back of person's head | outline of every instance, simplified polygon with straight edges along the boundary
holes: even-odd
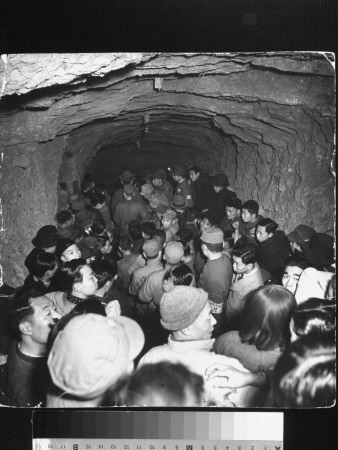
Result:
[[[78,258],[80,259],[75,259],[64,263],[62,267],[60,267],[60,271],[58,277],[58,284],[62,285],[63,289],[61,291],[69,293],[72,291],[74,283],[81,283],[83,280],[83,276],[81,272],[81,268],[87,264],[86,260],[82,258]]]
[[[12,308],[10,312],[10,321],[12,328],[18,339],[20,339],[21,332],[20,331],[20,324],[23,322],[30,321],[34,314],[34,310],[31,304],[31,299],[46,295],[43,292],[33,288],[28,288],[22,287],[18,288],[14,294],[12,302]]]
[[[92,227],[91,228],[93,233],[97,234],[101,234],[105,232],[106,228],[106,224],[103,218],[96,218],[93,223]]]
[[[118,244],[120,249],[124,251],[130,251],[132,247],[132,242],[130,238],[128,236],[124,235],[120,237]]]
[[[297,305],[293,312],[290,326],[291,330],[292,340],[308,335],[313,334],[319,337],[324,334],[333,332],[336,327],[336,304],[330,301],[317,298],[309,298],[309,299]]]
[[[115,276],[116,276],[117,272],[117,267],[116,263],[113,263],[113,261],[102,260],[100,261],[93,261],[90,263],[90,267],[92,268],[94,275],[97,279],[98,290],[99,289],[101,289],[107,282],[108,281],[112,281]]]
[[[240,241],[237,241],[233,248],[232,255],[236,257],[241,258],[242,262],[247,265],[256,263],[257,259],[257,251],[254,245],[252,245],[244,241],[238,242]]]
[[[257,223],[257,227],[260,226],[265,228],[266,233],[270,234],[270,233],[274,234],[278,227],[278,225],[276,222],[269,218],[264,218],[258,221],[260,222]]]
[[[183,243],[188,243],[193,239],[193,235],[191,231],[187,228],[182,228],[178,230],[175,235],[177,239],[178,240]]]
[[[99,191],[94,191],[89,195],[91,206],[96,207],[96,206],[104,203],[105,201],[105,194]]]
[[[179,264],[181,265],[173,266],[165,273],[163,281],[166,287],[165,291],[168,293],[171,287],[182,285],[187,286],[193,286],[195,282],[194,276],[191,270],[188,266],[184,264]]]
[[[136,220],[132,220],[128,225],[128,230],[130,235],[133,240],[134,241],[138,241],[142,239],[142,231],[141,224]]]
[[[106,397],[102,402],[102,406],[117,406],[176,407],[193,407],[202,406],[204,393],[204,381],[202,376],[192,372],[182,364],[165,361],[153,364],[147,364],[142,366],[130,375],[119,380],[113,389],[109,391]]]
[[[186,221],[187,223],[191,223],[195,221],[195,220],[200,218],[201,214],[200,213],[197,209],[193,208],[187,208],[186,211]]]
[[[158,240],[158,241],[160,244],[161,248],[163,248],[165,244],[166,240],[166,234],[164,230],[160,229],[158,230],[156,229],[152,234],[152,239]]]
[[[58,259],[54,254],[46,252],[41,252],[33,255],[31,262],[31,274],[37,278],[41,278],[45,275],[47,271],[53,271],[58,265]]]
[[[143,233],[147,236],[152,237],[153,233],[156,229],[156,226],[154,222],[145,222],[141,224],[141,228],[142,232]]]
[[[55,219],[58,225],[62,225],[71,220],[72,218],[73,217],[71,212],[67,210],[61,210],[56,214]]]
[[[278,360],[275,366],[272,379],[272,395],[275,406],[280,407],[300,408],[328,407],[334,405],[336,397],[336,349],[334,340],[331,335],[326,334],[320,337],[311,335],[302,337],[291,344]]]
[[[278,348],[284,349],[290,340],[290,332],[289,328],[292,311],[296,306],[296,301],[294,295],[285,288],[278,285],[266,285],[258,288],[249,293],[245,300],[245,304],[241,318],[241,324],[239,332],[242,342],[255,345],[258,350],[272,350]]]
[[[258,203],[254,200],[248,200],[242,204],[242,210],[245,209],[251,214],[253,214],[258,215],[259,207]]]
[[[203,212],[201,215],[201,222],[204,218],[205,219],[209,222],[210,226],[214,226],[218,225],[218,219],[211,213],[207,212]]]

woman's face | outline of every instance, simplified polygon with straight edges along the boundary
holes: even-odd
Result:
[[[286,267],[283,274],[282,281],[282,285],[286,288],[293,294],[295,294],[298,284],[300,276],[303,271],[304,270],[299,267],[295,266],[286,266]]]

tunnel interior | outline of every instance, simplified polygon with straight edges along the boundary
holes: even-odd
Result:
[[[1,190],[1,256],[4,279],[10,286],[21,282],[26,275],[23,259],[32,247],[31,240],[41,226],[54,223],[54,216],[61,204],[58,185],[66,182],[69,192],[82,181],[85,171],[114,191],[121,173],[127,169],[134,171],[140,181],[155,169],[196,163],[206,173],[213,175],[220,172],[227,174],[231,185],[242,200],[254,199],[259,203],[261,213],[277,221],[286,233],[302,222],[321,232],[334,229],[334,179],[333,172],[335,107],[334,67],[323,53],[271,53],[167,54],[157,53],[81,54],[38,54],[10,55],[0,62],[0,75],[2,79],[2,96],[0,102],[1,139],[2,143]]]

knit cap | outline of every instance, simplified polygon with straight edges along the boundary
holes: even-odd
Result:
[[[181,242],[173,241],[172,242],[168,242],[165,248],[165,258],[168,263],[173,265],[179,263],[182,259],[184,255],[184,250],[183,246]]]
[[[154,257],[158,255],[161,249],[161,247],[158,241],[153,239],[147,239],[143,244],[142,249],[146,256],[152,258],[150,257]]]
[[[166,329],[172,331],[182,330],[192,324],[197,318],[204,308],[208,300],[208,294],[203,289],[190,286],[175,286],[174,289],[162,296],[160,304],[161,324]]]
[[[73,318],[57,336],[52,346],[47,362],[53,383],[66,393],[84,399],[93,399],[101,395],[119,379],[126,371],[130,363],[141,351],[144,345],[144,334],[139,325],[132,319],[121,316],[112,318],[94,314],[85,314]]]
[[[174,211],[170,209],[167,209],[162,215],[164,219],[169,220],[173,220],[177,218],[177,213]]]
[[[126,195],[130,195],[134,194],[135,190],[135,186],[131,184],[127,184],[123,187],[123,191]]]
[[[310,240],[312,236],[316,234],[315,230],[309,226],[301,224],[300,223],[293,231],[287,235],[288,240],[291,242],[295,242],[301,244]]]
[[[74,200],[73,200],[70,205],[70,208],[75,212],[80,211],[86,208],[86,204],[83,198],[79,198]]]
[[[147,196],[153,193],[154,189],[155,189],[153,185],[149,183],[145,183],[147,184],[142,185],[141,190],[141,195],[146,196]]]
[[[209,227],[203,231],[201,236],[200,238],[202,242],[213,244],[218,244],[223,243],[223,238],[224,234],[222,230],[218,228],[214,227]]]

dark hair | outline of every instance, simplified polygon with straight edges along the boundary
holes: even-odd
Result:
[[[250,264],[254,264],[257,260],[257,251],[254,245],[253,245],[243,242],[238,243],[238,240],[233,248],[232,255],[236,257],[241,258],[242,262],[247,265]]]
[[[325,334],[319,340],[318,336],[305,336],[292,343],[286,351],[280,357],[275,366],[272,379],[272,395],[276,406],[281,407],[324,407],[333,406],[335,402],[336,388],[336,350],[333,335]]]
[[[130,238],[128,236],[124,235],[122,236],[121,236],[119,240],[118,245],[123,251],[126,251],[131,250],[132,246],[132,242]]]
[[[106,224],[103,218],[96,218],[93,223],[92,227],[91,228],[93,233],[98,234],[102,234],[106,229]]]
[[[336,314],[336,305],[330,301],[317,298],[309,298],[309,299],[297,305],[297,306],[292,315],[293,329],[294,333],[299,337],[311,334],[315,334],[318,337],[325,333],[335,330],[336,326],[335,320]]]
[[[154,222],[145,222],[141,224],[141,229],[143,233],[151,237],[156,228],[156,226]]]
[[[97,280],[98,289],[100,289],[108,282],[106,281],[111,281],[117,273],[117,264],[112,261],[102,260],[100,261],[94,261],[90,263],[90,265]]]
[[[190,167],[189,165],[189,172],[192,171],[197,174],[197,173],[201,173],[201,170],[199,166],[195,165],[191,165]]]
[[[205,212],[201,214],[201,220],[205,218],[207,219],[212,226],[218,225],[218,219],[212,214],[208,212]]]
[[[163,281],[170,279],[172,279],[174,285],[180,285],[191,286],[194,280],[194,276],[191,270],[187,265],[183,264],[173,266],[165,273]]]
[[[179,239],[183,244],[183,242],[188,243],[193,239],[193,235],[191,231],[187,228],[181,228],[176,232],[175,236],[179,238]]]
[[[232,249],[234,248],[234,244],[233,231],[229,230],[225,230],[224,233],[223,237],[223,241],[228,243],[230,248]]]
[[[260,226],[264,227],[267,233],[271,234],[270,233],[274,234],[278,227],[278,225],[276,222],[269,218],[264,218],[258,221],[260,222],[257,223],[257,227]]]
[[[245,209],[248,210],[249,213],[252,214],[258,215],[259,207],[258,203],[256,201],[252,200],[248,200],[242,204],[242,212],[244,208]]]
[[[203,241],[200,241],[213,253],[217,253],[221,252],[223,247],[223,243],[207,243]]]
[[[105,202],[105,194],[99,191],[95,191],[95,192],[90,193],[89,197],[91,205],[94,207],[99,204],[101,204]]]
[[[158,363],[143,365],[131,374],[120,379],[112,390],[108,391],[105,398],[101,404],[103,406],[169,406],[173,407],[182,406],[202,406],[204,394],[204,381],[202,376],[190,371],[187,367],[180,363],[173,363],[166,361]],[[189,398],[191,392],[194,399],[194,404],[186,404]]]
[[[70,211],[66,210],[62,210],[58,212],[55,217],[56,222],[61,225],[72,219],[72,214]]]
[[[199,211],[197,209],[193,208],[187,208],[186,211],[186,222],[192,222],[197,219],[199,219],[201,215]]]
[[[63,287],[63,292],[71,292],[75,283],[82,283],[83,279],[83,275],[80,271],[83,266],[87,265],[86,259],[80,258],[78,259],[74,259],[70,261],[64,263],[64,265],[60,268],[60,272],[58,276],[58,285],[60,281],[60,283]]]
[[[34,310],[30,303],[31,299],[39,297],[45,296],[45,292],[32,288],[21,287],[15,291],[12,301],[12,308],[9,314],[11,324],[18,338],[20,338],[20,334],[19,326],[22,322],[29,321],[31,317],[34,313]]]
[[[36,276],[37,278],[41,278],[45,275],[47,271],[55,269],[58,265],[58,259],[56,255],[51,253],[45,252],[41,252],[37,254],[34,254],[31,263],[30,271],[31,269],[31,274]]]
[[[128,225],[128,230],[130,235],[133,240],[137,241],[142,239],[142,231],[141,224],[136,220],[132,220]]]
[[[101,316],[106,316],[105,306],[98,300],[94,298],[89,298],[85,300],[84,300],[77,304],[75,306],[72,310],[71,313],[75,315],[90,314],[88,313],[103,315]]]
[[[91,177],[84,178],[81,184],[81,189],[83,193],[89,189],[93,189],[91,185],[93,183],[95,183],[94,179],[90,176]]]
[[[298,267],[303,270],[304,270],[309,267],[310,267],[310,263],[306,259],[299,257],[295,256],[291,256],[286,260],[285,264],[285,268],[289,266],[292,267]]]
[[[290,334],[289,327],[291,315],[296,305],[295,297],[284,287],[277,285],[262,286],[254,290],[247,295],[241,319],[241,326],[239,333],[241,340],[249,344],[255,345],[258,350],[272,350],[278,348],[284,349],[288,343],[290,338]]]
[[[159,241],[161,246],[162,249],[166,241],[166,234],[164,230],[158,229],[160,230],[155,230],[152,234],[152,239],[160,238],[159,239]]]

